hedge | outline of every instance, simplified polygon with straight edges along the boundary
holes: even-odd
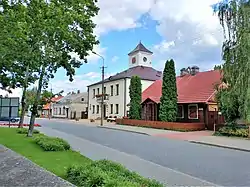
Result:
[[[44,151],[62,151],[69,150],[70,148],[70,146],[68,142],[60,138],[54,137],[50,137],[43,135],[39,135],[34,138],[35,143],[41,147]]]
[[[27,134],[28,133],[28,129],[26,128],[18,128],[17,131],[18,134]],[[33,132],[33,134],[39,134],[40,132],[39,131],[34,129]]]
[[[111,187],[115,186],[124,187],[163,187],[163,185],[156,181],[144,178],[138,174],[130,171],[120,164],[107,160],[102,160],[98,161],[95,161],[90,164],[83,166],[72,166],[67,169],[66,179],[72,183],[78,186],[86,186],[107,187]]]

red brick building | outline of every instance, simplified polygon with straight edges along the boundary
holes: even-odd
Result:
[[[176,78],[177,89],[178,99],[178,111],[177,120],[178,122],[193,123],[204,123],[207,128],[212,130],[215,123],[223,123],[224,121],[222,116],[218,112],[218,108],[217,104],[215,100],[216,91],[215,87],[221,83],[221,74],[219,70],[215,70],[211,71],[202,72],[196,71],[192,73],[184,72],[180,73],[182,74]],[[142,118],[145,120],[157,121],[159,117],[158,118],[160,98],[162,93],[162,80],[157,80],[145,90],[142,94]]]

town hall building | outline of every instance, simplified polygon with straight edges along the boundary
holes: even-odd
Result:
[[[152,68],[152,57],[153,53],[149,50],[140,42],[133,51],[128,54],[128,61],[129,68],[119,73],[104,80],[104,117],[123,117],[128,115],[130,99],[129,95],[129,91],[130,81],[132,77],[138,75],[141,79],[142,87],[142,91],[149,87],[154,81],[161,79],[162,73],[161,71],[158,71]],[[101,107],[102,81],[98,82],[88,86],[88,119],[99,119],[101,116]]]

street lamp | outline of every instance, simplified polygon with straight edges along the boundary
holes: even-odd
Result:
[[[102,58],[103,63],[102,64],[102,68],[101,66],[102,70],[102,90],[101,105],[101,124],[99,125],[103,126],[104,111],[104,57],[99,54],[95,52],[91,52],[94,54]]]

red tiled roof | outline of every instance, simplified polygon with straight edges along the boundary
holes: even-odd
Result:
[[[221,74],[219,70],[214,70],[212,71],[200,72],[193,76],[194,75],[186,75],[182,77],[178,76],[176,79],[178,98],[178,103],[199,103],[214,102],[215,88],[215,86],[221,82]],[[143,91],[142,96],[142,101],[143,103],[146,99],[150,99],[155,102],[158,103],[160,102],[160,98],[162,94],[162,80],[157,80],[145,90]]]
[[[55,102],[61,99],[62,98],[64,97],[62,96],[57,96],[59,97],[55,97],[50,100],[53,102]],[[50,107],[50,103],[47,103],[47,104],[43,106],[43,110],[49,110]]]

